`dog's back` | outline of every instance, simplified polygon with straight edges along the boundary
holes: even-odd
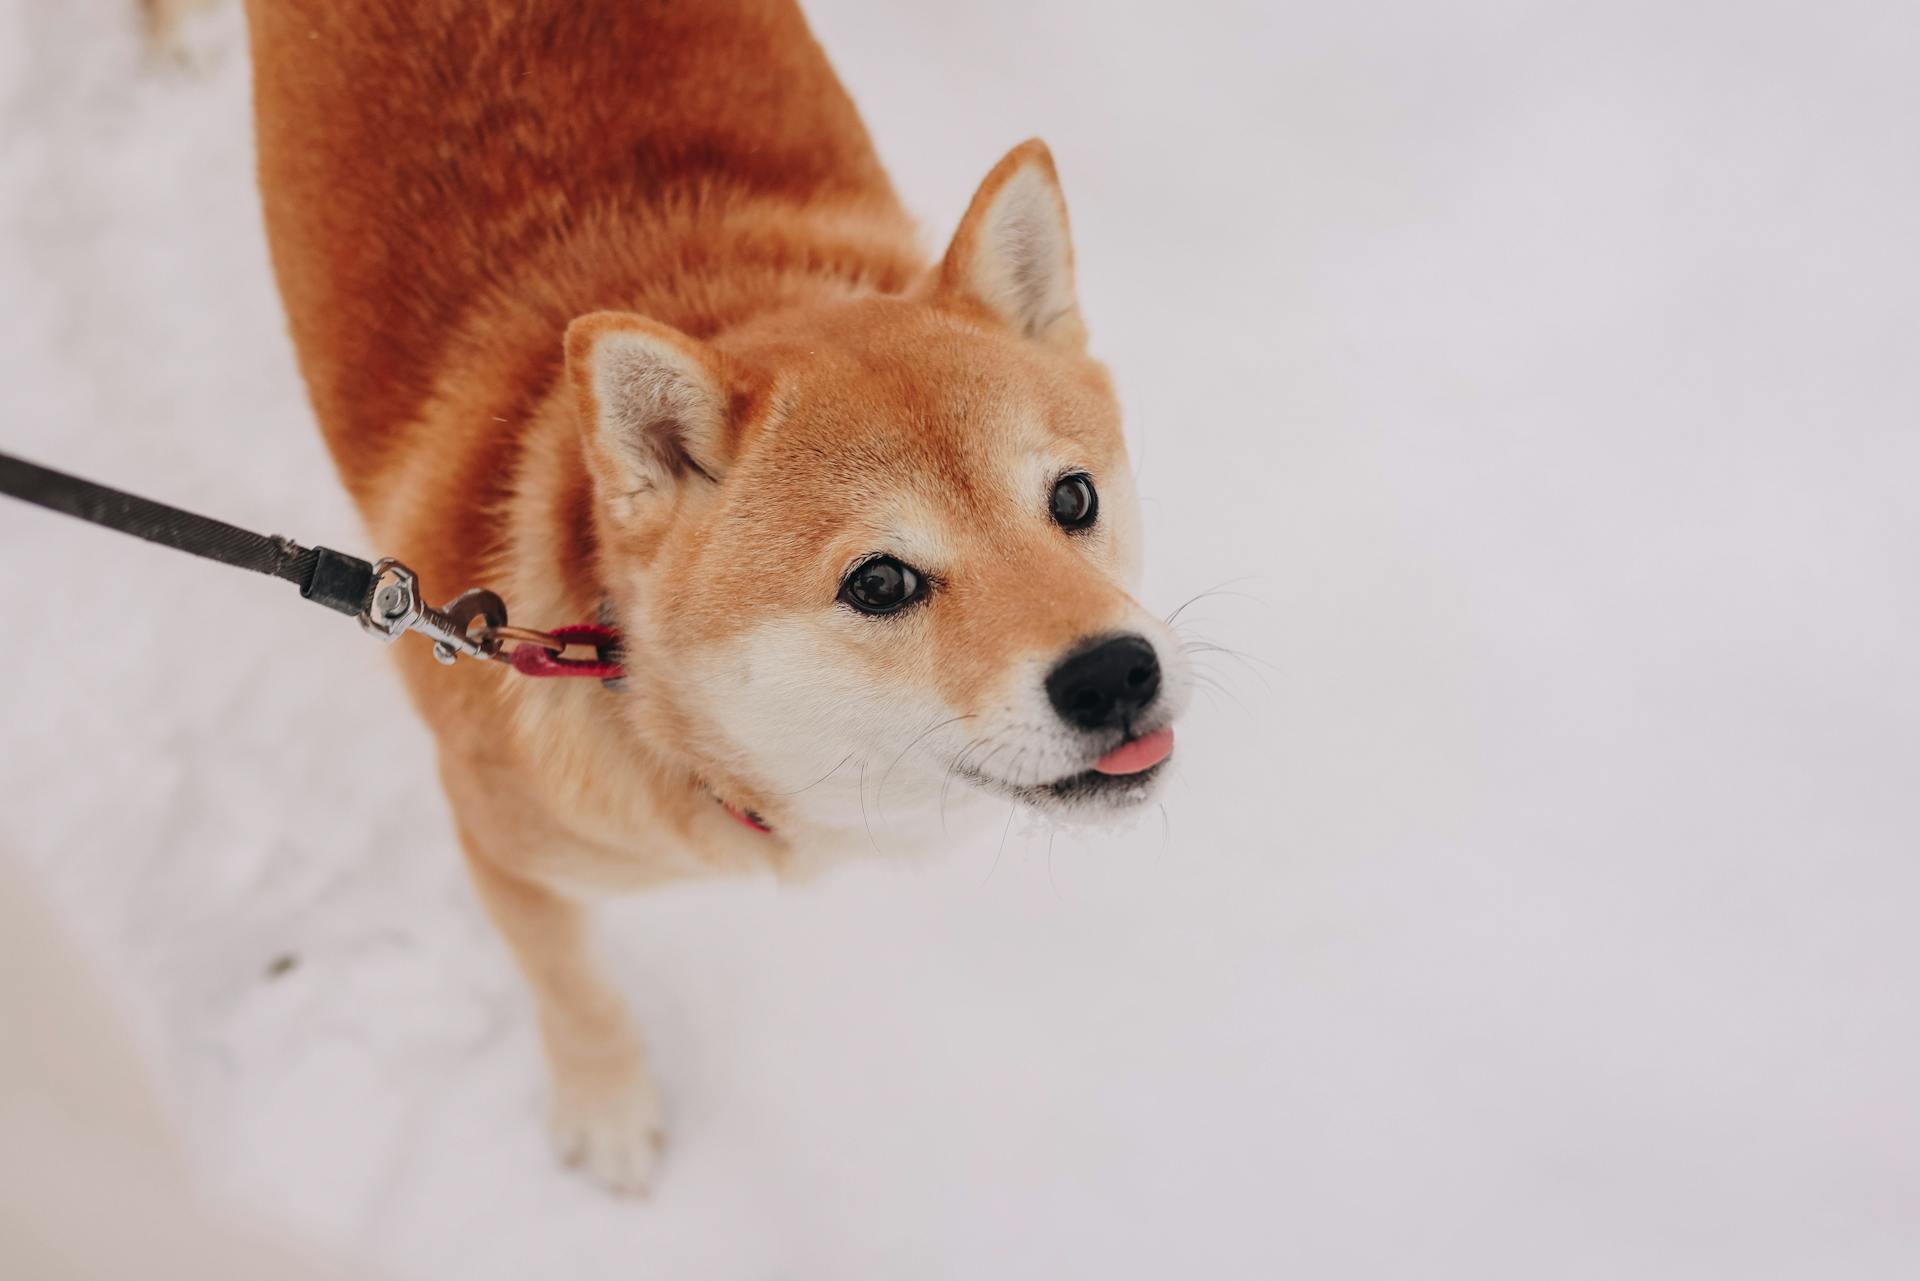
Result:
[[[253,47],[259,160],[272,253],[304,375],[337,466],[364,509],[419,448],[461,453],[458,439],[417,440],[435,398],[467,370],[507,371],[487,418],[510,421],[550,386],[560,369],[559,335],[573,316],[600,308],[633,308],[699,336],[758,306],[796,264],[817,273],[821,254],[845,254],[848,277],[895,288],[916,268],[909,229],[857,114],[791,0],[570,0],[561,4],[458,0],[247,0]],[[859,230],[836,242],[833,219]]]

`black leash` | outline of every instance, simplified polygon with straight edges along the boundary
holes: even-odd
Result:
[[[376,579],[374,564],[324,547],[306,548],[284,537],[263,535],[34,464],[0,452],[0,493],[107,528],[224,564],[283,579],[298,586],[303,597],[347,615],[363,615],[371,603]]]
[[[536,677],[588,677],[612,683],[622,676],[618,632],[603,623],[578,624],[546,632],[509,626],[506,605],[495,593],[482,589],[468,590],[439,610],[426,603],[413,570],[390,558],[374,563],[324,547],[304,547],[282,536],[266,536],[0,453],[0,493],[110,529],[213,561],[292,582],[307,599],[358,619],[364,630],[390,643],[409,630],[420,632],[433,641],[436,659],[451,664],[460,656],[506,662],[522,675]],[[593,659],[564,657],[569,646],[593,649]]]

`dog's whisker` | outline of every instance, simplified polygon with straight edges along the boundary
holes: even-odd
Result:
[[[1228,597],[1264,603],[1263,598],[1249,593],[1230,590],[1235,584],[1253,581],[1256,576],[1244,575],[1226,580],[1214,587],[1203,591],[1189,598],[1167,615],[1163,621],[1171,627],[1188,607],[1202,600],[1218,597]]]
[[[987,875],[980,883],[982,887],[990,882],[997,871],[1014,820],[1020,808],[1019,802],[1009,802],[1008,813],[1001,837]]]
[[[1058,831],[1058,825],[1049,821],[1048,830],[1048,842],[1046,856],[1046,861],[1049,884],[1052,891],[1057,900],[1064,901],[1063,897],[1060,893],[1054,876],[1053,861],[1054,844]]]
[[[945,799],[955,773],[960,769],[968,754],[982,744],[990,740],[992,735],[972,740],[960,748],[948,762],[946,770],[943,775],[940,793],[940,813],[943,830],[945,830]]]
[[[1248,714],[1249,710],[1243,688],[1245,673],[1239,670],[1223,671],[1196,663],[1191,673],[1196,691],[1218,700],[1224,700],[1236,711],[1242,714]]]
[[[943,833],[947,830],[946,821],[947,801],[951,785],[966,756],[964,751],[950,766],[942,785],[939,810]],[[1011,743],[1002,743],[991,751],[980,761],[978,766],[970,767],[975,773],[984,773],[984,765]],[[1001,735],[994,735],[981,740],[975,740],[983,747],[992,744]]]
[[[1234,692],[1227,683],[1226,674],[1195,663],[1191,674],[1196,687],[1214,692],[1224,697],[1234,697]]]
[[[1209,700],[1210,705],[1221,706],[1225,700],[1229,700],[1231,696],[1225,693],[1216,683],[1208,682],[1203,682],[1196,680],[1196,692]]]
[[[854,753],[851,751],[831,769],[812,782],[801,788],[794,791],[769,794],[776,799],[797,796],[825,782],[841,769],[845,764],[853,758]]]
[[[884,789],[893,771],[915,747],[936,731],[962,721],[974,719],[973,714],[961,714],[935,723],[919,734],[899,753],[883,772],[876,788],[875,796],[876,806],[884,811]]]
[[[1201,657],[1216,654],[1238,663],[1257,679],[1270,695],[1273,691],[1272,686],[1260,668],[1265,668],[1279,675],[1283,668],[1271,661],[1194,633],[1189,629],[1182,629],[1175,634],[1180,635],[1180,648],[1197,666]]]
[[[1181,642],[1183,651],[1190,653],[1218,653],[1246,664],[1264,666],[1277,673],[1282,670],[1278,665],[1257,655],[1212,641],[1201,639]]]
[[[938,809],[943,834],[947,831],[947,800],[949,792],[956,775],[965,765],[966,758],[971,752],[983,747],[993,741],[993,735],[973,742],[951,761],[942,781]]]
[[[1027,785],[1022,782],[1022,764],[1029,754],[1029,749],[1023,748],[1015,756],[1008,772],[1010,782],[1018,788]]]
[[[868,758],[862,757],[858,788],[863,822],[869,842],[876,855],[882,854],[872,829],[866,801],[865,782]]]

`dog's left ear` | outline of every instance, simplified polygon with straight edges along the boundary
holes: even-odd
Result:
[[[1073,256],[1065,202],[1049,149],[1037,138],[1018,145],[997,164],[979,187],[939,268],[936,291],[947,297],[963,299],[980,307],[1018,333],[1046,343],[1077,348],[1086,342],[1074,285]]]

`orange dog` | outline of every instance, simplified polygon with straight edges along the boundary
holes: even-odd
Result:
[[[797,875],[870,844],[877,823],[893,845],[932,841],[947,789],[1071,817],[1119,813],[1151,795],[1191,680],[1181,647],[1128,593],[1140,544],[1134,489],[1108,375],[1086,352],[1063,197],[1045,146],[1023,143],[990,171],[941,261],[928,267],[854,109],[791,0],[576,0],[538,7],[500,0],[250,0],[260,177],[274,261],[304,376],[329,448],[380,549],[412,565],[434,593],[487,584],[536,626],[608,618],[624,634],[625,681],[529,681],[496,664],[434,665],[424,644],[396,647],[412,698],[437,735],[443,779],[477,888],[534,990],[553,1076],[553,1127],[563,1155],[618,1191],[645,1188],[654,1164],[660,1118],[639,1035],[588,946],[584,901],[594,894],[738,868]]]

